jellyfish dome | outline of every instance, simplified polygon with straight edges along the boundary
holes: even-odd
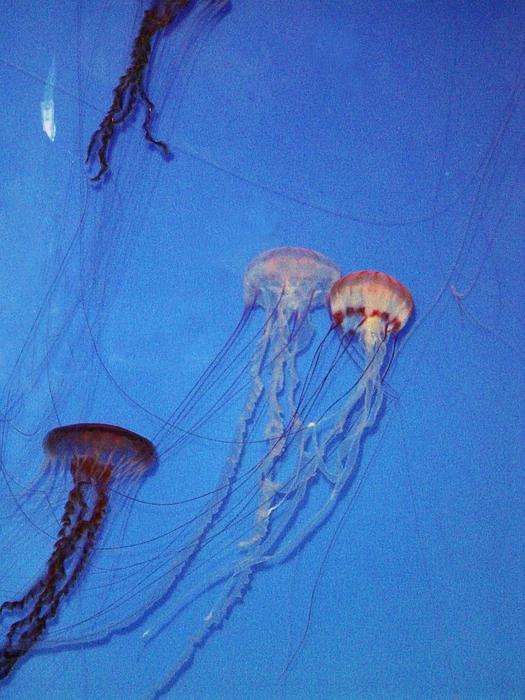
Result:
[[[330,292],[330,309],[333,320],[345,332],[355,332],[368,353],[372,352],[379,342],[391,333],[395,334],[405,326],[413,310],[413,300],[409,291],[394,278],[382,272],[366,270],[349,274],[334,283]]]
[[[43,449],[50,462],[74,459],[81,463],[92,460],[99,465],[110,465],[113,478],[120,478],[142,473],[150,468],[156,462],[156,455],[154,447],[148,440],[133,432],[117,426],[95,423],[82,423],[73,425],[55,428],[48,433],[43,442]]]
[[[312,309],[320,307],[326,302],[326,291],[339,275],[339,269],[329,258],[313,250],[295,247],[284,247],[265,251],[252,260],[246,269],[244,277],[244,294],[246,304],[254,303],[258,306],[271,310],[280,304],[289,310],[297,310],[307,305]]]

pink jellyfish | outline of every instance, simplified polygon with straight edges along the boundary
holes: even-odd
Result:
[[[249,388],[226,462],[209,506],[190,540],[180,552],[177,583],[201,577],[202,565],[218,562],[210,575],[175,604],[182,606],[215,588],[219,589],[183,653],[153,693],[169,688],[179,678],[213,631],[222,626],[235,604],[242,600],[257,570],[277,564],[292,555],[327,520],[356,476],[364,436],[376,423],[384,398],[382,378],[388,358],[389,339],[403,329],[413,310],[412,296],[404,286],[385,273],[368,271],[354,273],[340,279],[335,264],[317,253],[298,248],[282,248],[263,253],[248,265],[244,280],[246,308],[250,315],[260,307],[266,316],[252,350]],[[333,324],[315,345],[312,311],[327,302]],[[360,351],[362,366],[355,381],[350,378],[355,369],[355,345]]]

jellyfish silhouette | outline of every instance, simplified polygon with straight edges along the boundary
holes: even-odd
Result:
[[[0,679],[8,676],[15,663],[36,644],[50,622],[57,614],[64,598],[71,592],[81,575],[95,546],[97,534],[103,524],[108,507],[108,495],[112,483],[136,480],[154,465],[157,455],[152,444],[143,437],[119,427],[102,424],[77,424],[57,428],[49,432],[44,441],[43,448],[46,455],[45,469],[58,472],[69,469],[73,483],[64,506],[59,529],[52,553],[47,562],[44,573],[21,598],[3,602],[0,606],[0,614],[9,625],[0,654]]]
[[[243,280],[247,314],[263,309],[265,321],[252,343],[249,388],[225,464],[209,504],[191,538],[178,552],[176,582],[182,584],[202,574],[202,566],[213,569],[202,581],[197,581],[185,596],[175,598],[180,609],[201,596],[208,600],[210,589],[221,587],[181,656],[162,681],[152,691],[152,697],[172,686],[191,663],[195,654],[214,630],[221,627],[235,605],[242,600],[257,570],[280,563],[298,550],[329,517],[357,472],[364,435],[376,423],[383,401],[383,376],[389,355],[389,338],[402,330],[414,308],[411,295],[397,280],[381,272],[363,271],[340,278],[336,265],[315,251],[298,248],[282,248],[265,252],[249,263]],[[324,306],[327,301],[332,323],[316,345],[312,311]],[[358,360],[362,363],[355,380],[351,379]],[[194,422],[187,432],[193,432],[200,424]],[[153,641],[155,634],[148,634],[147,642]]]

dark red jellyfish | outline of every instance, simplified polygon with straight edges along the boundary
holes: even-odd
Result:
[[[4,601],[0,606],[0,614],[9,626],[0,653],[0,679],[8,676],[15,663],[29,651],[44,633],[48,624],[57,614],[62,601],[71,591],[79,579],[95,546],[97,535],[105,519],[109,501],[109,491],[113,483],[118,482],[120,489],[123,482],[135,481],[156,464],[156,450],[148,440],[135,433],[116,426],[95,423],[70,425],[56,428],[48,433],[43,443],[46,459],[44,468],[55,472],[69,470],[72,480],[72,485],[65,503],[56,540],[44,572],[20,599]]]
[[[123,123],[133,112],[138,102],[142,104],[146,112],[142,127],[144,138],[150,143],[159,148],[165,156],[169,156],[169,149],[166,142],[154,138],[151,133],[151,122],[155,109],[155,105],[148,95],[145,84],[145,74],[150,62],[153,40],[163,31],[183,16],[186,10],[190,11],[193,6],[202,5],[206,11],[210,7],[216,16],[228,7],[230,0],[206,0],[199,2],[192,0],[153,0],[152,5],[144,13],[137,35],[134,40],[129,66],[114,90],[112,103],[96,131],[92,135],[87,151],[86,164],[95,156],[99,163],[99,171],[90,179],[95,182],[99,181],[109,169],[108,150],[114,137],[115,128]]]

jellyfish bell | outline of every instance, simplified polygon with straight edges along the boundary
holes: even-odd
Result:
[[[278,308],[294,311],[318,308],[325,304],[327,291],[339,272],[339,268],[327,257],[313,250],[288,246],[269,250],[260,254],[248,264],[244,277],[244,298],[247,305],[254,304],[263,308],[269,313]]]
[[[0,651],[0,679],[7,678],[15,664],[37,644],[74,589],[80,585],[83,573],[93,555],[99,533],[106,520],[112,483],[116,482],[121,486],[127,480],[136,481],[156,463],[156,450],[149,441],[135,433],[116,426],[104,424],[76,424],[56,428],[48,433],[42,445],[47,458],[43,469],[68,472],[72,482],[64,504],[58,533],[44,571],[21,597],[3,602],[0,606],[0,617],[5,634]]]
[[[88,463],[92,465],[93,477],[97,479],[97,468],[101,474],[108,472],[108,477],[117,480],[139,476],[144,472],[151,469],[156,463],[156,452],[151,442],[135,433],[120,427],[107,424],[89,423],[83,423],[55,428],[47,434],[43,442],[43,449],[50,464],[59,464],[75,462],[79,464]]]
[[[387,339],[388,334],[396,334],[404,327],[413,311],[413,302],[411,293],[393,277],[381,272],[367,270],[349,274],[334,283],[331,289],[329,298],[330,312],[335,323],[344,333],[356,334],[369,356],[379,344]]]

